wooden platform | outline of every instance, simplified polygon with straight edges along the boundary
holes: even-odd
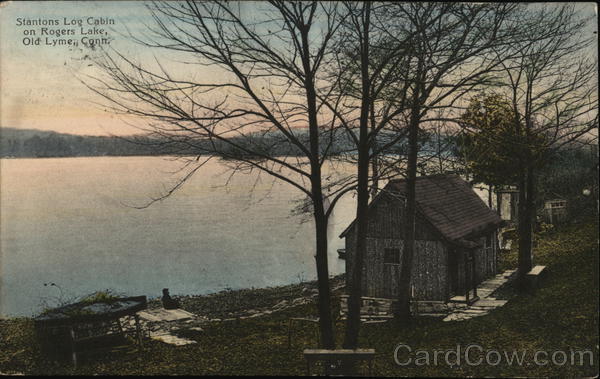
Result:
[[[460,321],[467,320],[471,318],[485,315],[494,309],[503,306],[507,303],[507,300],[502,300],[491,297],[490,295],[509,280],[514,277],[515,270],[508,270],[503,273],[497,275],[479,284],[477,288],[477,291],[479,298],[472,303],[468,304],[463,303],[463,307],[457,307],[442,320],[445,321]]]
[[[169,310],[160,308],[158,309],[154,309],[146,310],[138,312],[139,317],[146,321],[153,322],[158,322],[181,321],[195,318],[195,315],[182,309],[171,309]]]
[[[159,308],[155,309],[145,310],[138,313],[139,317],[146,323],[151,324],[158,324],[159,328],[153,327],[149,332],[149,337],[152,339],[176,346],[180,346],[197,343],[193,340],[179,337],[172,334],[173,327],[170,323],[177,324],[178,322],[191,320],[197,317],[193,314],[182,309],[167,309]]]
[[[393,318],[391,311],[392,307],[393,299],[366,297],[362,296],[361,299],[360,317],[362,321],[376,320],[380,320]],[[347,316],[348,304],[349,295],[340,295],[340,319],[345,320]]]

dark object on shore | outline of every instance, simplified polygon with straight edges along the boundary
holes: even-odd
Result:
[[[339,249],[337,250],[338,254],[338,258],[341,259],[345,259],[346,257],[346,250],[344,249]]]
[[[90,301],[86,300],[46,311],[34,319],[37,339],[40,343],[42,351],[52,358],[60,359],[67,356],[71,357],[73,364],[77,366],[79,355],[97,350],[114,349],[117,344],[123,346],[129,344],[125,336],[130,335],[134,337],[140,348],[142,344],[142,334],[137,312],[147,308],[147,301],[145,296],[138,296],[134,297],[116,297],[108,299]],[[119,319],[126,316],[135,317],[135,331],[125,331]]]
[[[176,309],[180,306],[179,302],[170,297],[168,288],[165,288],[162,290],[163,294],[162,300],[163,308],[166,309]]]

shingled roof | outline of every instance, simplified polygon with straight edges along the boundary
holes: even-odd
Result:
[[[457,175],[433,175],[416,177],[416,192],[417,210],[448,240],[463,244],[471,242],[464,239],[500,225],[502,221],[500,217],[484,203],[482,199],[473,191],[467,183]],[[380,194],[387,192],[406,194],[406,180],[391,180]],[[351,228],[351,224],[342,236]]]

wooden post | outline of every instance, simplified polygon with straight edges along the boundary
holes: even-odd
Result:
[[[472,257],[472,282],[474,294],[473,293],[474,299],[477,298],[477,290],[476,269],[475,258],[475,254],[473,254]]]
[[[120,334],[123,335],[124,333],[124,331],[121,323],[119,318],[117,318],[116,320],[116,324],[117,323]]]
[[[134,316],[136,327],[136,333],[138,341],[139,348],[141,349],[143,346],[141,331],[140,323],[139,319],[139,315],[136,313]]]
[[[76,337],[73,325],[72,324],[69,327],[69,329],[71,340],[72,360],[75,368],[77,367],[77,361],[76,342]]]
[[[314,329],[315,331],[317,343],[318,346],[322,345],[321,344],[321,336],[319,332],[319,328],[318,327]]]
[[[468,305],[469,301],[469,291],[470,293],[469,286],[469,282],[471,282],[470,277],[470,269],[468,251],[465,255],[464,263],[465,267],[465,281],[464,281],[466,293],[465,296],[466,302]]]
[[[415,294],[415,286],[413,285],[411,285],[411,301],[414,305],[414,310],[413,314],[418,316],[419,313],[418,304]]]
[[[502,218],[502,214],[501,210],[502,204],[502,193],[500,192],[496,192],[497,200],[497,211],[498,215]]]
[[[291,340],[292,332],[293,320],[294,319],[290,318],[288,326],[288,349],[292,348],[291,347]]]

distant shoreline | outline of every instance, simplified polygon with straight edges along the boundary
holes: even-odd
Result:
[[[153,155],[143,154],[117,155],[80,155],[58,156],[60,155],[52,156],[19,156],[1,155],[0,153],[0,159],[44,159],[67,158],[85,158],[108,157],[113,157],[117,158],[122,157],[161,157],[176,156],[173,154],[157,154]],[[193,155],[181,155],[181,157],[191,156]],[[198,156],[197,154],[192,156]],[[198,155],[203,155],[202,153]]]

